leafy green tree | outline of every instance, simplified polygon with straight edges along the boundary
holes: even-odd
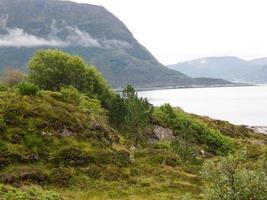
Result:
[[[261,163],[260,165],[254,168],[252,166],[248,166],[243,163],[247,159],[243,153],[239,155],[229,155],[228,157],[224,157],[214,161],[209,161],[204,165],[202,173],[207,182],[207,198],[211,200],[266,200],[267,194],[267,175],[264,169],[264,164]]]
[[[86,64],[80,57],[71,55],[57,50],[38,50],[34,55],[29,62],[29,80],[40,87],[40,88],[55,91],[59,91],[63,87],[73,86],[75,88],[93,98],[97,98],[102,100],[103,104],[107,105],[109,100],[114,95],[106,81],[100,73],[93,67]]]

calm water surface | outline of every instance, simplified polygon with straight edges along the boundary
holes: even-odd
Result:
[[[212,118],[226,120],[235,124],[241,124],[253,126],[267,126],[267,85],[262,86],[236,87],[207,88],[173,89],[146,91],[137,92],[139,96],[148,98],[149,102],[156,106],[159,106],[165,103],[169,103],[173,106],[178,106],[191,113],[208,116]]]

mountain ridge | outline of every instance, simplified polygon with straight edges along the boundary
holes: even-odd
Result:
[[[232,56],[223,56],[219,57],[205,57],[197,59],[187,61],[167,66],[171,69],[178,70],[187,75],[192,77],[196,77],[203,76],[211,78],[219,78],[227,80],[232,82],[243,83],[267,83],[267,58],[265,57],[255,59],[247,60]]]

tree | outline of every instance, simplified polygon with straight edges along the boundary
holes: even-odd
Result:
[[[72,86],[80,91],[80,92],[85,93],[90,97],[95,98],[102,100],[103,104],[107,105],[108,100],[114,95],[106,81],[100,73],[92,66],[87,65],[80,57],[71,55],[57,50],[38,50],[34,55],[29,62],[29,80],[40,87],[40,88],[55,91],[59,91],[63,87]]]
[[[137,132],[143,129],[149,122],[153,110],[153,106],[148,102],[146,98],[139,98],[135,90],[131,85],[127,85],[127,87],[123,90],[123,94],[122,97],[124,100],[127,112],[126,113],[125,118],[125,122],[130,130],[136,131]]]
[[[264,163],[266,160],[254,169],[252,166],[245,165],[244,162],[246,158],[244,154],[238,155],[230,155],[225,158],[221,158],[217,161],[209,161],[204,165],[202,173],[208,184],[207,189],[207,198],[211,200],[266,200],[267,194],[267,175],[264,169]]]
[[[121,96],[119,95],[116,96],[111,105],[110,113],[110,117],[111,121],[114,124],[118,127],[123,129],[130,133],[130,136],[136,140],[136,143],[143,136],[142,132],[144,128],[148,126],[153,110],[153,106],[147,101],[148,100],[143,98],[139,98],[134,88],[130,85],[128,85],[123,91]]]

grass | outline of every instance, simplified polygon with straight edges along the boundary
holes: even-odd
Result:
[[[171,128],[176,136],[176,140],[168,141],[162,140],[153,144],[148,142],[137,145],[127,137],[127,133],[122,133],[110,125],[107,119],[107,112],[100,105],[98,100],[80,97],[75,94],[75,102],[58,92],[41,91],[35,96],[22,96],[11,90],[0,92],[0,199],[6,200],[17,199],[57,200],[66,199],[83,200],[92,199],[98,200],[115,199],[133,200],[205,199],[202,187],[204,183],[199,173],[203,162],[214,157],[219,153],[223,155],[231,151],[240,151],[244,146],[247,150],[251,159],[258,159],[264,152],[266,138],[247,133],[248,129],[239,128],[227,124],[221,127],[220,123],[212,121],[196,116],[192,116],[178,109],[174,109],[169,111],[156,109],[154,113],[151,125],[156,124],[167,128]],[[262,145],[249,142],[253,140],[261,141]],[[234,127],[234,132],[228,133]],[[235,143],[235,149],[230,148]],[[200,153],[204,148],[205,154]]]

